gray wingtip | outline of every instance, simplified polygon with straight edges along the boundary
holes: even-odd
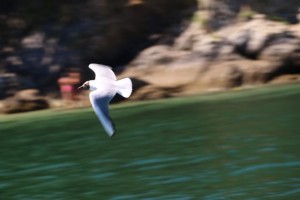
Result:
[[[115,132],[113,133],[111,133],[113,134],[108,137],[113,138],[115,136]]]

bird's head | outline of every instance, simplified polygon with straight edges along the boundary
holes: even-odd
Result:
[[[78,89],[89,89],[90,87],[89,81],[86,81],[83,85],[77,88]]]

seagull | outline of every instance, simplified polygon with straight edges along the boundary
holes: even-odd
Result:
[[[113,122],[109,114],[109,104],[112,99],[117,93],[128,99],[132,92],[132,82],[130,78],[125,78],[118,80],[115,75],[111,68],[111,67],[99,64],[90,64],[89,67],[95,74],[95,80],[90,80],[85,82],[82,86],[78,87],[78,89],[88,89],[91,91],[89,95],[90,101],[94,111],[107,134],[111,138],[115,133],[115,127]]]

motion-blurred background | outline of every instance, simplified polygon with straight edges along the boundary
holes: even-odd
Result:
[[[58,99],[75,100],[81,99],[73,89],[84,80],[94,78],[87,65],[94,62],[112,66],[119,76],[129,76],[134,78],[135,92],[131,99],[138,100],[187,95],[210,90],[221,90],[236,87],[273,82],[299,81],[300,46],[299,9],[300,1],[268,0],[261,1],[243,0],[183,0],[82,0],[63,0],[59,1],[41,0],[24,1],[18,0],[2,0],[0,8],[0,96],[1,100],[0,109],[3,114],[65,105]],[[28,106],[24,105],[26,101],[31,101]],[[10,101],[2,101],[8,97]]]
[[[300,51],[300,0],[295,0],[1,0],[0,5],[0,200],[84,199],[135,200],[259,200],[263,199],[282,200],[300,200],[300,194]],[[79,94],[75,88],[85,81],[94,78],[94,74],[87,66],[91,63],[98,63],[112,66],[118,78],[129,77],[133,80],[134,92],[127,102],[110,105],[110,115],[116,125],[117,133],[112,139],[107,136],[92,109],[88,97],[88,91]],[[124,99],[117,97],[112,101],[116,102]]]

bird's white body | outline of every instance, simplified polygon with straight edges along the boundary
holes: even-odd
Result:
[[[126,78],[118,80],[113,72],[110,67],[104,65],[96,64],[89,64],[89,68],[93,70],[95,74],[95,80],[89,80],[89,84],[91,92],[90,93],[90,100],[93,108],[99,120],[103,126],[105,130],[110,137],[114,135],[115,129],[114,125],[109,115],[109,103],[116,93],[117,93],[126,98],[130,96],[132,92],[132,83],[130,79]]]

